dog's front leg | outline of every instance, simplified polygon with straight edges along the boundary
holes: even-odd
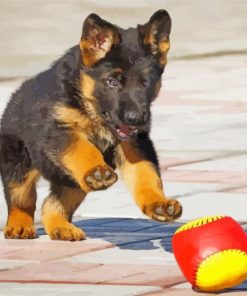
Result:
[[[131,142],[129,141],[121,143],[118,147],[118,153],[117,164],[130,191],[139,207],[146,215],[155,220],[162,222],[170,222],[180,217],[182,213],[182,207],[177,200],[167,198],[163,192],[162,183],[159,173],[158,163],[155,151],[152,144],[151,140],[148,138],[141,139]]]
[[[61,151],[57,157],[56,162],[67,175],[79,185],[78,188],[59,184],[51,180],[50,193],[44,202],[42,208],[42,220],[46,231],[51,239],[62,240],[80,240],[85,238],[84,232],[71,223],[73,214],[85,197],[88,192],[96,190],[104,189],[110,186],[117,180],[117,176],[113,170],[106,164],[100,151],[89,141],[83,136],[77,134],[70,137],[67,147]]]
[[[70,145],[61,153],[60,158],[60,162],[65,170],[69,173],[85,192],[104,189],[112,185],[117,180],[117,176],[114,172],[105,162],[102,153],[89,141],[86,138],[77,136],[71,137],[73,138]]]

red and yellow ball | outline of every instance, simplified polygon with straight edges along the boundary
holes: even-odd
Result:
[[[175,233],[172,242],[173,249],[176,260],[186,278],[194,287],[203,291],[217,291],[232,287],[241,283],[247,278],[247,236],[241,226],[235,220],[230,217],[224,216],[214,216],[201,218],[188,223],[179,228]]]

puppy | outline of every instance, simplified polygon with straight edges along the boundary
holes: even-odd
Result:
[[[146,24],[125,30],[102,19],[95,14],[90,14],[84,22],[80,42],[54,63],[51,68],[28,80],[13,94],[2,117],[0,136],[1,145],[0,152],[0,168],[8,210],[8,218],[4,233],[6,238],[35,238],[35,230],[33,224],[36,199],[35,183],[41,175],[50,182],[50,193],[44,202],[42,208],[42,220],[45,230],[51,239],[64,240],[81,240],[85,238],[85,233],[71,223],[73,213],[84,199],[88,192],[105,189],[117,181],[116,168],[120,171],[136,203],[143,212],[152,219],[162,222],[172,221],[181,216],[182,208],[178,201],[164,197],[157,156],[150,138],[150,106],[159,93],[162,75],[167,59],[171,21],[169,14],[164,10],[158,10]]]

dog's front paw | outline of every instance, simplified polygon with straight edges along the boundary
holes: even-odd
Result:
[[[117,175],[109,166],[105,165],[104,166],[100,165],[90,170],[86,173],[84,177],[84,181],[88,187],[92,190],[99,190],[108,188],[110,186],[117,181],[118,178]]]
[[[53,240],[57,240],[74,241],[84,240],[86,237],[85,233],[79,228],[70,223],[66,223],[65,225],[55,227],[48,233],[51,239]]]
[[[36,237],[36,235],[34,227],[32,225],[28,226],[24,226],[20,224],[15,224],[17,225],[6,226],[4,229],[4,235],[6,239],[32,239]]]
[[[143,211],[145,214],[154,220],[161,222],[172,222],[176,219],[180,217],[182,214],[182,207],[180,203],[176,200],[172,199],[164,199],[163,201],[159,201],[151,203],[145,206],[144,205]]]

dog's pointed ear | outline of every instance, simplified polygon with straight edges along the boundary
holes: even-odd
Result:
[[[160,65],[163,66],[166,64],[166,59],[167,53],[170,47],[169,37],[171,29],[171,19],[167,11],[163,10],[159,10],[153,14],[148,23],[144,25],[139,25],[138,28],[143,44],[147,47],[148,51],[153,55],[158,57]]]
[[[102,19],[96,14],[90,14],[85,20],[83,25],[82,34],[80,42],[80,47],[82,55],[82,59],[85,66],[91,67],[93,65],[98,61],[106,56],[106,55],[111,49],[113,45],[118,43],[119,39],[117,30],[115,26]]]

